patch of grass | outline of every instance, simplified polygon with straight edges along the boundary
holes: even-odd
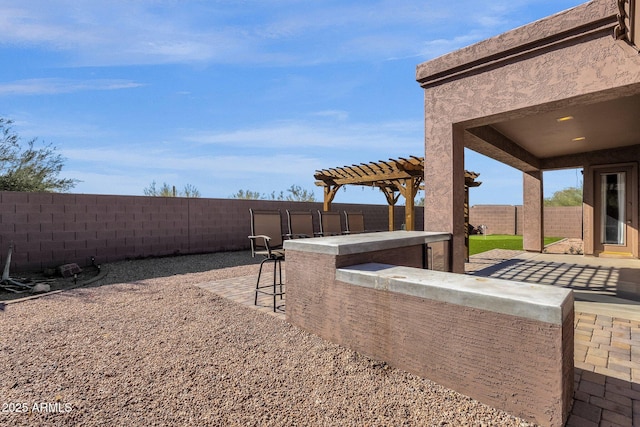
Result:
[[[485,236],[481,235],[472,235],[469,242],[470,248],[470,255],[473,255],[494,249],[523,250],[523,236],[503,235],[489,235]],[[544,246],[562,239],[558,237],[544,237]]]

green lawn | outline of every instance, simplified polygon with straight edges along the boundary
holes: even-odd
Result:
[[[472,255],[494,249],[500,249],[523,250],[523,240],[522,236],[504,235],[489,235],[485,236],[479,235],[472,235],[470,238],[470,255]],[[561,238],[555,237],[544,237],[544,244],[547,245],[562,239]]]

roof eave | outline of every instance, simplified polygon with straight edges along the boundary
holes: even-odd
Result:
[[[456,75],[476,70],[484,66],[494,66],[499,62],[555,44],[563,40],[594,31],[612,31],[617,24],[619,11],[616,0],[595,0],[540,20],[423,63],[418,65],[416,71],[416,79],[424,88]]]

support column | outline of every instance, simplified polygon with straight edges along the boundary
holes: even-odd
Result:
[[[583,231],[582,235],[583,241],[583,251],[584,255],[594,255],[595,243],[595,193],[596,189],[595,184],[595,173],[593,168],[589,165],[584,167],[583,178]]]
[[[415,231],[415,197],[421,180],[414,177],[396,181],[397,186],[401,193],[405,198],[405,229],[409,231]]]
[[[441,121],[427,120],[425,131],[425,204],[424,209],[425,231],[447,232],[452,234],[450,249],[443,249],[442,257],[448,258],[449,270],[456,273],[464,273],[466,254],[464,224],[465,181],[464,162],[464,131],[461,127],[448,125]]]
[[[465,261],[468,262],[469,260],[469,256],[470,252],[469,247],[469,217],[470,213],[469,198],[469,188],[466,182],[466,177],[465,179],[465,193],[464,214],[465,228],[464,232],[465,240],[465,248],[466,252]]]
[[[389,188],[385,187],[379,188],[382,190],[388,203],[388,221],[389,231],[395,231],[395,205],[399,197],[399,193],[397,196],[394,191]]]
[[[390,204],[388,207],[388,225],[389,231],[394,231],[395,229],[395,205]]]
[[[324,197],[323,210],[327,212],[331,211],[331,204],[337,192],[341,185],[325,185],[323,188]]]
[[[527,172],[523,173],[523,199],[524,204],[523,209],[523,246],[525,251],[536,252],[542,252],[544,245],[544,228],[543,191],[543,172],[539,170],[532,172]]]
[[[405,208],[405,229],[409,231],[415,231],[415,217],[414,213],[415,209],[414,204],[415,200],[415,193],[413,189],[414,187],[413,183],[414,179],[412,178],[406,180]]]

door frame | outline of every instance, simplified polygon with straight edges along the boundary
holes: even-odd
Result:
[[[638,247],[638,195],[639,191],[638,174],[638,162],[629,162],[625,163],[611,164],[592,166],[591,182],[593,186],[593,222],[591,225],[593,239],[594,255],[599,256],[603,255],[606,256],[608,252],[614,257],[617,252],[622,257],[627,254],[635,258],[639,258]],[[617,173],[619,172],[625,172],[629,175],[626,181],[630,187],[625,189],[625,200],[626,234],[627,244],[624,251],[608,251],[605,244],[601,243],[601,211],[602,207],[601,192],[601,183],[600,178],[602,173]],[[629,252],[626,251],[628,246]]]

